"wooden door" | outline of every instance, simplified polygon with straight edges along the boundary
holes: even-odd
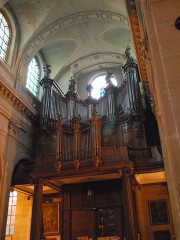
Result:
[[[170,236],[170,232],[167,230],[163,231],[155,231],[154,234],[154,240],[170,240],[171,239]]]

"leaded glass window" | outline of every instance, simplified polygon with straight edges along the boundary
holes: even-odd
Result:
[[[26,86],[33,95],[37,97],[39,90],[40,71],[40,69],[39,65],[38,60],[34,57],[30,63],[28,69],[27,79]]]
[[[1,11],[0,13],[0,59],[5,62],[7,56],[8,46],[9,48],[10,36],[10,31],[8,23],[6,19],[2,13]]]
[[[14,192],[10,192],[9,200],[8,213],[6,227],[6,235],[10,235],[10,236],[14,235],[14,231],[15,219],[16,212],[17,196],[17,191],[12,191]]]

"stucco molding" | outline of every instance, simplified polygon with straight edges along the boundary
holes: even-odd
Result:
[[[24,77],[24,73],[26,68],[30,61],[33,57],[48,39],[58,32],[66,28],[78,23],[90,21],[111,21],[116,22],[128,27],[128,21],[127,17],[124,16],[117,13],[103,11],[99,12],[100,11],[96,11],[92,12],[82,12],[56,21],[47,27],[42,30],[35,38],[31,40],[29,44],[27,45],[25,50],[20,61],[18,72],[18,77],[20,81]]]
[[[89,56],[79,59],[71,64],[70,67],[76,77],[79,75],[81,75],[88,72],[89,71],[91,71],[91,68],[96,69],[102,68],[117,68],[125,64],[126,60],[124,54],[111,53],[107,52],[105,53],[103,53],[93,54]],[[96,68],[95,67],[96,65]]]

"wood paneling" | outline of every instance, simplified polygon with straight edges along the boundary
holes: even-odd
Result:
[[[72,211],[72,240],[75,239],[77,239],[78,236],[87,236],[91,238],[94,238],[94,211],[92,210],[85,211],[81,210],[83,211]]]
[[[122,184],[121,178],[117,180],[114,180],[98,182],[94,182],[79,184],[67,185],[63,186],[62,196],[63,195],[62,202],[63,200],[62,209],[62,234],[63,240],[76,239],[81,236],[87,236],[94,239],[101,236],[103,235],[100,231],[99,212],[100,209],[104,211],[104,223],[103,227],[105,231],[104,233],[110,236],[117,235],[123,237],[124,225],[123,226],[124,218],[124,212],[122,211],[123,207]],[[88,196],[88,189],[91,187],[92,195]]]

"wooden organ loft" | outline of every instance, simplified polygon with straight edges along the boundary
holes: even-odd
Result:
[[[31,180],[34,185],[34,190],[33,211],[31,231],[31,240],[38,239],[46,234],[42,221],[42,204],[47,201],[48,196],[43,195],[43,185],[56,189],[61,199],[59,214],[60,220],[60,227],[59,234],[63,240],[74,240],[82,236],[87,236],[87,239],[101,239],[114,236],[115,237],[110,239],[118,239],[137,240],[137,223],[136,212],[132,188],[136,183],[133,177],[133,173],[143,172],[147,169],[163,169],[163,163],[160,148],[160,144],[157,126],[151,107],[148,94],[140,89],[140,82],[137,65],[133,60],[129,53],[128,47],[126,53],[127,62],[123,67],[124,81],[120,87],[115,87],[111,81],[111,72],[107,73],[106,80],[108,84],[104,96],[97,100],[91,98],[91,84],[87,88],[89,96],[85,101],[81,100],[75,90],[75,80],[71,78],[68,91],[65,95],[53,79],[49,78],[50,70],[48,66],[46,68],[46,74],[40,83],[43,89],[41,110],[39,128],[37,136],[35,165],[34,169],[31,173]]]

